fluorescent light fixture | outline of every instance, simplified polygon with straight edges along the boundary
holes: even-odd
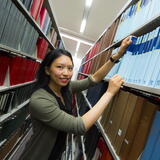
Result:
[[[76,41],[80,41],[78,42],[83,43],[87,45],[93,46],[93,43],[91,43],[87,41],[83,40],[79,38],[68,35],[69,34],[60,33],[62,37],[63,37]]]
[[[92,3],[93,0],[86,0],[86,7],[89,8],[91,7]]]
[[[80,45],[81,42],[79,41],[77,41],[76,50],[76,54],[78,52]]]
[[[83,33],[86,25],[86,19],[83,19],[81,24],[80,31],[82,33]]]

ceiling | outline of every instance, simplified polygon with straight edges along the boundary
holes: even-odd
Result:
[[[117,15],[124,6],[128,1],[128,0],[93,0],[92,5],[89,11],[86,27],[83,33],[80,33],[80,28],[84,10],[85,4],[85,0],[50,0],[50,3],[54,13],[53,13],[60,31],[64,44],[66,49],[71,52],[73,56],[75,56],[80,59],[82,59],[91,46],[100,36],[107,27],[110,26],[113,21],[117,16]],[[82,40],[79,47],[78,51],[76,53],[77,39]],[[67,36],[69,36],[73,37],[72,39]]]

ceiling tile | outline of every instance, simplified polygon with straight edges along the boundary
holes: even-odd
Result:
[[[77,45],[77,41],[76,41],[63,37],[63,40],[65,44],[66,50],[68,50],[72,55],[73,57],[75,55],[76,45]]]
[[[81,43],[79,49],[78,53],[77,54],[77,58],[78,58],[82,59],[83,57],[90,48],[92,46],[87,45],[83,43]]]

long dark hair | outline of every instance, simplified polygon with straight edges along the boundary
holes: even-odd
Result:
[[[55,49],[49,52],[48,53],[45,57],[40,66],[36,76],[37,82],[37,89],[42,87],[48,84],[50,78],[51,77],[47,75],[45,71],[46,66],[47,67],[49,68],[51,66],[52,62],[58,58],[63,55],[68,56],[71,60],[73,64],[73,61],[71,53],[70,54],[67,50],[61,49]]]
[[[47,85],[48,85],[50,78],[50,76],[46,74],[45,69],[46,67],[50,67],[52,63],[53,62],[58,58],[63,55],[68,56],[71,60],[73,64],[73,59],[71,53],[66,50],[62,49],[55,49],[48,52],[48,53],[45,57],[40,66],[36,76],[37,81],[35,85],[34,90],[35,91],[40,88],[42,88]],[[69,108],[68,112],[71,112],[72,100],[72,96],[70,90],[69,92],[69,88],[68,85],[64,87],[62,87],[61,92],[64,99],[65,104],[67,108],[68,110]]]

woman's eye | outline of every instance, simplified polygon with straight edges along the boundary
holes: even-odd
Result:
[[[71,67],[67,68],[71,71],[73,70],[73,67]]]
[[[63,66],[57,66],[57,68],[62,69],[63,69]]]

